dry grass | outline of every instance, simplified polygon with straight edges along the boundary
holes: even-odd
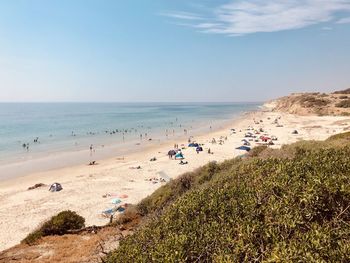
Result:
[[[332,94],[304,93],[294,94],[275,100],[275,111],[279,111],[286,112],[299,115],[317,115],[321,116],[330,115],[334,115],[345,116],[350,115],[350,100],[348,95],[350,91],[350,89],[348,90],[336,92]]]
[[[350,88],[347,89],[339,91],[336,91],[332,94],[350,94]]]
[[[125,211],[123,214],[120,214],[116,221],[111,224],[112,225],[126,225],[127,223],[127,228],[133,227],[135,225],[140,221],[141,215],[137,207],[133,206],[129,206]]]
[[[6,263],[17,262],[25,263],[34,262],[46,263],[59,262],[65,263],[88,262],[101,262],[101,258],[105,254],[102,252],[107,252],[115,248],[118,244],[118,240],[121,236],[120,230],[114,227],[106,227],[95,233],[85,233],[78,235],[69,234],[61,236],[48,236],[43,238],[34,246],[30,246],[25,244],[21,244],[0,253],[0,262]]]
[[[341,108],[350,108],[350,99],[347,99],[343,100],[337,103],[336,106],[336,107]]]

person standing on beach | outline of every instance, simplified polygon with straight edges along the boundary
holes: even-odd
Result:
[[[93,150],[93,145],[91,143],[90,148],[90,156],[92,156]]]

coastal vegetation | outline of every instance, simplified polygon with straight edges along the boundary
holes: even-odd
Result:
[[[301,115],[317,115],[321,116],[328,115],[337,115],[348,116],[350,113],[350,101],[348,96],[350,89],[339,91],[330,94],[322,93],[294,93],[288,96],[280,98],[274,101],[274,110],[277,111],[287,112],[289,113]]]
[[[142,223],[136,232],[122,240],[119,248],[109,254],[106,258],[106,262],[276,262],[284,261],[315,262],[348,262],[350,253],[350,132],[333,136],[325,141],[303,141],[274,150],[266,147],[255,148],[246,158],[236,158],[220,164],[211,163],[191,173],[186,174],[162,187],[138,204],[129,215],[129,222],[136,214],[142,217]]]
[[[32,244],[42,237],[46,236],[55,235],[63,235],[67,233],[71,230],[76,230],[85,227],[85,219],[74,211],[66,210],[68,211],[63,211],[52,217],[36,230],[28,235],[22,242],[28,244]]]
[[[319,98],[316,96],[308,95],[310,96],[306,96],[301,99],[301,103],[306,107],[322,107],[327,105],[331,102],[330,101],[322,98],[322,97],[325,97],[322,95],[320,95],[321,98]]]
[[[333,94],[350,94],[350,88],[347,89],[333,92]]]
[[[346,99],[344,100],[343,100],[336,104],[336,107],[343,108],[350,108],[350,99]]]

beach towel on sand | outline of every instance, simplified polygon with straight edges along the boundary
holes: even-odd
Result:
[[[111,214],[115,211],[112,209],[108,209],[102,212],[104,214]]]
[[[236,149],[241,150],[250,151],[250,147],[246,146],[239,146],[241,147],[237,147]]]
[[[113,198],[115,199],[112,199],[111,203],[112,201],[112,204],[117,204],[121,203],[121,200],[117,198]]]

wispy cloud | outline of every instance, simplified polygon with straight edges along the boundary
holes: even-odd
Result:
[[[350,17],[344,17],[346,18],[342,18],[337,21],[338,24],[345,24],[350,23]]]
[[[186,13],[168,13],[168,16],[179,19],[199,18],[194,20],[191,26],[198,29],[202,32],[232,35],[236,36],[260,32],[273,32],[303,28],[309,26],[327,22],[335,22],[338,12],[346,13],[350,12],[350,0],[258,0],[230,0],[228,3],[217,7],[213,9],[211,14],[207,14],[206,16],[192,13],[187,18]],[[337,21],[337,23],[350,23],[350,18],[345,18]]]
[[[174,18],[185,20],[200,20],[204,19],[200,16],[196,14],[188,12],[163,12],[165,13],[161,13],[160,15],[169,17]]]

